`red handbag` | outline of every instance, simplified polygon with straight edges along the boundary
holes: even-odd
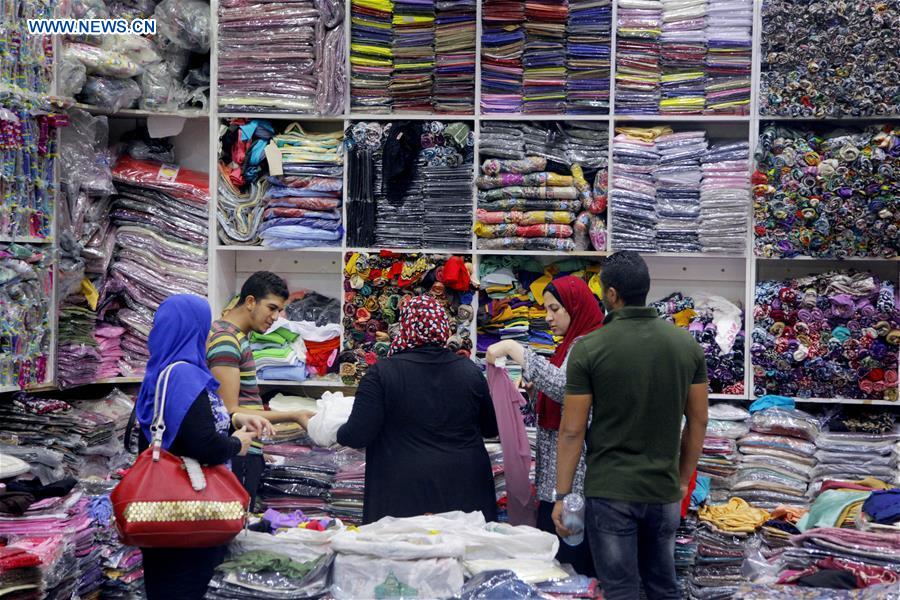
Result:
[[[193,459],[175,456],[161,448],[165,424],[163,419],[169,375],[174,367],[182,363],[176,362],[166,368],[158,378],[154,402],[154,416],[151,428],[153,438],[150,447],[140,454],[135,463],[112,492],[111,499],[118,531],[124,544],[139,547],[162,547],[183,548],[210,547],[225,544],[237,535],[244,526],[250,496],[226,465],[203,467]]]

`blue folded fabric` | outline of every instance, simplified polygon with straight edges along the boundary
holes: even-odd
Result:
[[[262,381],[264,380],[275,381],[305,381],[308,377],[307,369],[305,364],[301,363],[300,365],[288,366],[266,367],[262,368],[257,371],[257,378]]]

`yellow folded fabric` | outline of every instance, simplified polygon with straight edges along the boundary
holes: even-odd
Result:
[[[767,511],[753,507],[741,498],[731,498],[727,504],[702,506],[698,512],[699,520],[709,522],[722,531],[738,533],[751,533],[771,518]]]
[[[623,127],[616,127],[615,132],[627,135],[639,139],[650,142],[655,140],[656,138],[674,133],[673,129],[668,126],[659,126],[651,128]]]

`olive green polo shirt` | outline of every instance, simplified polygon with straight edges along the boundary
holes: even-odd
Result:
[[[680,500],[679,458],[682,421],[690,386],[708,382],[704,351],[689,333],[659,318],[655,309],[648,307],[625,307],[608,314],[603,327],[581,338],[570,353],[567,371],[567,395],[592,395],[592,420],[587,436],[585,496],[615,500],[648,503],[668,503]]]

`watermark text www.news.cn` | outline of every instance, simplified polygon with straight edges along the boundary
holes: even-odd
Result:
[[[136,19],[132,20],[120,19],[28,19],[27,23],[29,35],[94,35],[98,36],[109,35],[156,35],[156,19]]]

